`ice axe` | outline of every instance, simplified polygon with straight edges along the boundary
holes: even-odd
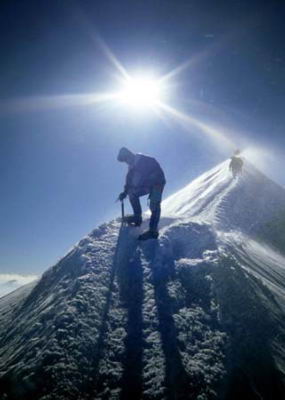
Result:
[[[122,226],[124,222],[125,213],[124,206],[124,199],[120,199],[120,197],[118,197],[116,201],[116,202],[120,200],[121,204],[121,210],[122,222]]]
[[[124,207],[124,200],[121,200],[121,210],[122,222],[122,226],[124,223],[125,212]]]

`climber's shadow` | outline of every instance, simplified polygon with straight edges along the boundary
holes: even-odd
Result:
[[[183,366],[177,340],[177,333],[173,316],[175,307],[166,287],[175,270],[174,263],[170,256],[160,254],[159,241],[152,240],[145,243],[138,242],[133,235],[133,231],[126,229],[122,233],[117,256],[118,264],[117,275],[121,306],[127,309],[127,334],[125,340],[125,351],[122,363],[123,371],[120,400],[138,399],[142,398],[143,388],[143,350],[144,346],[143,333],[143,267],[141,261],[141,252],[149,263],[151,271],[155,300],[157,308],[159,327],[165,361],[165,385],[167,389],[167,399],[183,399],[188,397],[185,388],[190,387],[187,375]]]
[[[114,305],[127,309],[127,334],[125,340],[125,351],[122,357],[123,373],[121,385],[122,389],[121,394],[121,399],[135,399],[139,398],[142,391],[142,308],[143,294],[142,269],[137,249],[138,242],[135,235],[135,229],[131,230],[127,227],[121,226],[116,244],[105,306],[103,311],[102,320],[98,342],[94,354],[93,370],[97,371],[99,367],[99,363],[104,354],[105,342],[107,335],[110,310]],[[104,382],[97,379],[97,375],[95,374],[83,391],[87,393],[92,393],[93,388],[96,387],[98,392],[104,388]]]
[[[143,346],[143,317],[142,313],[143,301],[143,273],[138,246],[138,242],[133,230],[126,228],[121,233],[121,239],[119,244],[117,276],[120,300],[120,305],[127,310],[127,322],[126,329],[127,333],[125,339],[125,350],[122,361],[123,369],[120,400],[134,399],[138,399],[142,397]]]
[[[155,302],[156,302],[162,346],[165,359],[165,384],[167,388],[167,399],[183,399],[187,398],[187,393],[183,392],[188,385],[188,378],[183,365],[177,341],[177,333],[173,316],[175,307],[169,294],[167,286],[170,279],[173,275],[175,270],[174,262],[170,257],[161,255],[158,241],[151,241],[144,246],[143,251],[150,264],[154,289]]]

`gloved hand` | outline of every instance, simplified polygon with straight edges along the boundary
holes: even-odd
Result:
[[[127,197],[127,193],[126,192],[122,192],[122,194],[121,192],[118,198],[121,202],[122,201]]]

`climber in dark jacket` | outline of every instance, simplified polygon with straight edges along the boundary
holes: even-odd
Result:
[[[118,197],[122,201],[128,194],[131,205],[133,209],[134,215],[126,217],[125,220],[129,225],[140,226],[142,222],[142,211],[139,197],[149,194],[151,216],[148,231],[139,236],[139,240],[144,240],[158,237],[158,225],[160,217],[162,193],[166,182],[165,179],[164,173],[158,162],[154,158],[141,154],[135,154],[126,148],[124,147],[120,149],[117,159],[121,162],[126,162],[128,165],[128,170],[124,190]]]
[[[241,157],[240,156],[240,151],[238,150],[236,150],[234,154],[231,158],[230,165],[229,163],[229,168],[231,171],[234,178],[235,178],[242,173],[243,163],[244,163]]]

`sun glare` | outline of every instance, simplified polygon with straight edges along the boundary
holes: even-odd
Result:
[[[146,108],[154,106],[161,100],[161,89],[159,81],[152,79],[144,77],[140,77],[136,78],[130,78],[124,81],[122,89],[119,94],[119,98],[121,102],[129,106],[136,108]]]

